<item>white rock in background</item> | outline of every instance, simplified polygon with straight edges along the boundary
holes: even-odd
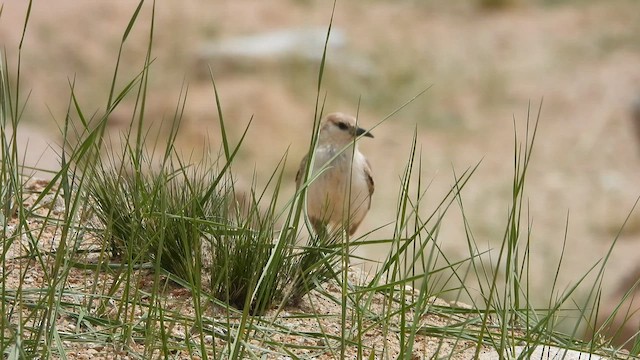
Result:
[[[313,63],[320,63],[323,55],[327,34],[327,28],[297,28],[258,33],[260,34],[242,36],[213,41],[204,44],[197,50],[197,57],[199,62],[219,64],[231,67],[283,62],[291,59]],[[347,48],[347,37],[341,29],[332,28],[327,45],[327,61],[345,66],[359,75],[365,75],[373,73],[373,65],[367,59],[349,52]]]
[[[202,58],[211,59],[229,59],[261,61],[266,60],[279,60],[291,58],[300,58],[312,61],[320,61],[322,56],[327,34],[327,29],[321,28],[309,28],[305,29],[288,29],[226,39],[205,44],[201,47],[199,54]],[[343,31],[336,29],[332,29],[327,47],[329,51],[341,50],[346,44],[346,37]]]

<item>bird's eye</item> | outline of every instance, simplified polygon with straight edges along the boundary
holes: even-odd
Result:
[[[348,125],[347,125],[344,123],[338,123],[338,127],[342,130],[346,130],[348,129]]]

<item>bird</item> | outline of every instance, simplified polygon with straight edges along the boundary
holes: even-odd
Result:
[[[373,138],[372,133],[357,126],[356,117],[337,112],[327,115],[320,125],[318,138],[314,152],[312,167],[309,171],[309,179],[313,179],[307,188],[306,203],[307,216],[317,235],[326,234],[329,226],[332,230],[339,229],[345,229],[350,236],[354,234],[365,217],[371,206],[371,200],[375,187],[370,164],[366,157],[360,152],[355,140],[361,136]],[[299,190],[303,182],[309,156],[308,153],[302,160],[296,175],[296,190]]]

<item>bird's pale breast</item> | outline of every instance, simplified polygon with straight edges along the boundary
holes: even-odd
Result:
[[[307,203],[309,215],[335,225],[348,222],[359,223],[364,218],[369,207],[369,194],[364,167],[366,161],[361,153],[356,150],[354,154],[350,148],[344,151],[331,161],[339,150],[329,146],[324,146],[316,149],[312,176],[323,170],[322,174],[310,185],[307,194]]]

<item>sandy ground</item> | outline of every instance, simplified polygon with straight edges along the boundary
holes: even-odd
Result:
[[[5,229],[10,241],[3,245],[4,259],[0,274],[9,299],[4,305],[6,311],[5,337],[11,340],[4,352],[10,358],[16,354],[15,334],[18,330],[22,340],[35,338],[48,317],[55,319],[55,342],[36,349],[52,359],[124,359],[170,357],[177,359],[200,359],[206,357],[198,351],[205,349],[207,358],[224,357],[237,332],[242,313],[201,300],[203,306],[196,310],[194,293],[144,268],[129,272],[125,283],[118,265],[101,258],[105,255],[102,239],[89,229],[100,226],[97,220],[89,217],[69,236],[63,236],[63,230],[57,220],[64,219],[65,205],[61,195],[41,195],[49,181],[33,179],[24,184],[23,206],[33,212],[22,225],[16,218],[8,219]],[[527,353],[533,358],[548,359],[564,358],[569,359],[628,359],[628,352],[618,350],[609,357],[543,345],[532,348],[526,347],[528,337],[517,325],[509,327],[508,341],[519,345],[512,348],[507,345],[501,353],[492,346],[499,342],[501,325],[493,318],[487,319],[487,329],[483,334],[484,344],[480,345],[468,338],[454,336],[460,331],[477,334],[483,321],[470,306],[457,302],[447,302],[436,297],[427,298],[424,307],[399,305],[420,303],[420,292],[408,286],[401,290],[398,286],[392,295],[382,292],[350,294],[343,321],[342,288],[334,281],[328,281],[302,298],[299,303],[271,309],[254,318],[246,340],[245,358],[251,354],[262,359],[291,359],[291,355],[308,359],[394,359],[407,351],[405,327],[416,319],[418,330],[412,337],[410,359],[446,358],[456,360],[471,359],[495,360]],[[65,285],[60,294],[59,305],[51,314],[38,305],[44,303],[45,292],[61,282]],[[352,265],[347,274],[350,286],[360,286],[372,280],[359,266]],[[61,253],[70,254],[62,262],[75,263],[62,271],[55,270]],[[95,271],[92,267],[111,263],[114,268]],[[17,289],[20,294],[13,300],[10,294]],[[385,320],[379,317],[385,314],[394,314]],[[21,236],[12,236],[20,228]],[[32,255],[37,247],[38,256]]]
[[[18,300],[5,303],[11,326],[5,326],[6,336],[12,338],[12,332],[20,329],[22,338],[31,338],[38,329],[37,322],[42,313],[34,306],[27,305],[43,301],[39,290],[58,280],[63,280],[65,285],[61,305],[54,314],[59,342],[48,347],[52,359],[127,359],[160,357],[160,332],[156,336],[142,335],[137,327],[126,341],[115,340],[113,332],[122,320],[140,324],[148,322],[150,316],[158,321],[154,328],[164,328],[168,346],[172,357],[178,359],[197,359],[198,349],[184,350],[185,343],[198,344],[204,340],[208,358],[220,356],[230,344],[227,335],[236,336],[225,324],[236,326],[241,313],[227,310],[212,304],[203,305],[204,316],[197,315],[192,292],[161,277],[159,290],[154,290],[156,276],[146,269],[132,271],[129,281],[134,287],[123,286],[120,271],[97,271],[74,266],[54,277],[50,276],[55,262],[55,252],[61,248],[62,230],[55,220],[64,218],[65,207],[61,196],[46,195],[44,199],[37,200],[49,181],[31,180],[25,184],[23,205],[34,212],[26,223],[33,234],[40,234],[35,242],[24,234],[2,248],[6,258],[0,273],[7,291],[22,289]],[[335,300],[341,298],[341,287],[332,280],[303,298],[299,304],[270,310],[255,319],[258,323],[248,339],[253,353],[265,359],[290,359],[283,348],[301,358],[319,359],[336,359],[341,353],[342,324],[340,320],[342,308]],[[348,305],[344,336],[349,339],[362,339],[360,349],[349,341],[344,347],[344,358],[357,358],[359,350],[364,358],[369,358],[373,348],[376,358],[398,358],[403,345],[397,330],[402,327],[400,312],[408,319],[414,319],[415,307],[406,307],[407,311],[400,311],[399,302],[415,303],[420,293],[408,287],[401,295],[397,291],[393,301],[381,293],[357,297],[357,305]],[[449,355],[453,359],[467,359],[473,356],[477,346],[473,341],[450,339],[428,332],[448,326],[454,327],[474,315],[462,311],[447,315],[432,310],[418,316],[422,331],[416,335],[411,359],[421,359]],[[65,245],[79,250],[67,260],[89,265],[98,265],[103,254],[101,240],[90,231],[82,231],[76,244],[74,236],[64,238]],[[360,285],[372,280],[356,266],[348,272],[350,285]],[[427,308],[451,308],[451,304],[435,297],[428,300]],[[390,306],[395,314],[387,327],[376,315],[389,312]],[[18,219],[11,219],[6,223],[9,236],[20,227]],[[38,248],[44,254],[38,262],[31,258],[29,249]],[[98,226],[99,221],[90,219],[83,224],[87,227]],[[486,355],[491,353],[489,346],[481,346],[478,353]],[[357,306],[368,311],[356,316],[352,306]],[[18,328],[16,319],[27,319],[25,328]],[[159,297],[152,301],[149,295],[155,291]],[[473,325],[464,327],[469,331],[478,331]],[[156,307],[161,307],[164,316],[158,316]],[[313,334],[325,333],[325,338]],[[14,346],[7,346],[8,354]],[[88,315],[92,320],[83,320]]]
[[[526,187],[528,214],[532,222],[530,288],[535,304],[546,304],[551,295],[549,285],[558,267],[568,216],[567,251],[562,261],[558,289],[564,289],[605,255],[640,193],[640,146],[630,118],[631,104],[640,94],[640,2],[629,0],[605,1],[570,2],[549,6],[524,2],[502,11],[485,11],[462,2],[392,2],[342,1],[337,4],[333,25],[346,33],[349,45],[338,55],[365,59],[372,69],[358,74],[330,60],[325,74],[326,110],[356,113],[359,100],[362,126],[372,126],[430,84],[429,91],[373,131],[377,138],[362,142],[362,150],[371,160],[377,186],[372,209],[361,228],[361,233],[393,221],[400,176],[405,165],[414,128],[422,156],[423,183],[432,183],[422,208],[427,215],[453,183],[453,168],[458,173],[483,161],[463,194],[465,213],[480,249],[497,247],[502,239],[509,205],[513,167],[514,120],[522,136],[529,102],[534,110],[544,96],[540,127]],[[190,85],[180,145],[186,154],[207,144],[218,148],[217,119],[211,83],[197,57],[199,47],[207,41],[277,29],[328,25],[332,7],[324,2],[278,0],[267,3],[255,0],[240,2],[182,2],[174,5],[158,4],[155,28],[153,77],[150,82],[149,118],[172,117],[183,81]],[[119,42],[136,4],[121,2],[77,2],[68,0],[34,4],[22,52],[22,100],[31,91],[23,120],[53,135],[65,116],[71,79],[87,116],[104,109]],[[256,64],[248,69],[212,65],[232,138],[237,138],[252,114],[255,118],[235,171],[250,182],[254,172],[261,185],[288,148],[286,175],[293,178],[284,193],[292,193],[296,165],[307,147],[315,100],[317,65]],[[613,292],[619,279],[640,262],[640,217],[634,212],[611,255],[603,286],[605,294]],[[125,46],[120,85],[140,70],[147,44],[151,4],[146,4]],[[0,23],[0,38],[14,67],[26,5],[21,2],[6,3]],[[469,257],[458,210],[454,208],[445,222],[438,241],[451,260]],[[112,117],[110,129],[115,135],[129,120],[132,98]],[[386,249],[362,249],[371,259],[385,256]],[[368,236],[382,238],[393,233],[390,225]],[[580,304],[585,294],[582,289],[575,298]]]

